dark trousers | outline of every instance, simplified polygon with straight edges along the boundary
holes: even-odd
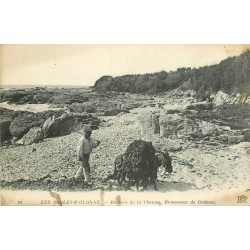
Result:
[[[88,183],[90,182],[90,170],[89,159],[90,155],[88,154],[83,154],[82,161],[82,166],[78,168],[77,173],[76,172],[75,178],[82,178],[84,176],[85,181]]]

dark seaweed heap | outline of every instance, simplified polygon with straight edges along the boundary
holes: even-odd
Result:
[[[157,170],[158,166],[156,165],[155,158],[155,150],[151,142],[148,142],[140,140],[134,140],[128,147],[122,159],[122,163],[117,170],[117,177],[119,182],[121,183],[127,178],[130,180],[134,180],[138,191],[139,187],[139,183],[142,182],[144,189],[147,189],[148,181],[150,180],[155,184],[157,177]]]

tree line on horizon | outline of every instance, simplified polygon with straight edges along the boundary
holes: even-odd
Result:
[[[94,85],[95,90],[102,92],[110,91],[136,93],[147,93],[151,94],[169,91],[177,88],[184,84],[190,89],[195,90],[199,99],[204,100],[213,93],[218,91],[222,91],[228,94],[237,93],[244,93],[250,96],[250,50],[247,50],[240,55],[228,58],[215,65],[199,67],[200,68],[191,68],[187,67],[179,68],[175,71],[166,72],[165,70],[159,72],[134,75],[127,75],[115,77],[109,76],[104,76],[97,80]]]

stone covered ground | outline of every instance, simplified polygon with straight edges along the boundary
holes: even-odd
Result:
[[[122,113],[116,116],[101,116],[102,124],[99,129],[93,131],[92,137],[101,141],[100,146],[94,150],[91,156],[90,162],[92,169],[92,175],[93,187],[87,187],[72,179],[74,175],[81,163],[76,159],[76,145],[81,136],[79,133],[75,132],[69,135],[53,138],[49,138],[40,143],[29,145],[2,147],[0,160],[1,172],[1,183],[2,189],[8,189],[55,190],[53,191],[64,190],[76,191],[85,190],[95,190],[103,188],[107,190],[127,190],[127,185],[119,187],[117,183],[112,180],[106,180],[113,172],[114,164],[114,160],[117,155],[124,152],[128,145],[135,139],[151,140],[156,147],[166,147],[173,161],[173,173],[164,175],[163,171],[159,170],[157,186],[161,192],[170,191],[182,191],[202,189],[203,190],[239,190],[243,191],[248,190],[250,185],[249,174],[249,166],[250,142],[242,142],[238,144],[232,145],[220,143],[210,143],[201,139],[197,140],[160,138],[160,135],[141,135],[141,131],[137,117],[148,108],[143,107],[131,110],[130,113]],[[175,99],[175,102],[178,107],[187,104],[180,98],[178,103]],[[158,97],[157,101],[166,102],[162,97]],[[149,190],[153,190],[150,185]],[[135,190],[134,186],[130,189]]]

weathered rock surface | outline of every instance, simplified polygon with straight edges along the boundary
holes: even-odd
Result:
[[[228,136],[228,142],[231,144],[237,144],[244,141],[245,140],[244,135],[237,135],[239,136],[235,135],[233,136]]]
[[[43,128],[45,132],[47,137],[59,136],[64,135],[70,134],[72,131],[76,131],[84,127],[84,125],[89,124],[94,129],[98,128],[100,122],[98,118],[90,114],[84,113],[74,113],[66,112],[66,113],[62,110],[58,111],[52,111],[35,113],[27,112],[23,112],[14,118],[10,125],[10,131],[12,136],[19,139],[23,136],[29,132],[30,128],[35,127],[39,127]]]
[[[45,122],[48,117],[52,115],[59,116],[64,112],[62,111],[50,111],[48,112],[43,112],[35,113],[27,112],[23,112],[19,115],[15,117],[10,126],[10,131],[13,137],[17,137],[19,139],[23,136],[33,127],[39,127]]]
[[[34,127],[30,129],[28,133],[21,138],[18,143],[20,144],[29,145],[35,143],[42,142],[44,139],[44,130],[42,128],[36,127]]]
[[[185,107],[185,109],[190,110],[208,110],[213,108],[213,103],[209,102],[198,102],[196,103],[190,104]]]
[[[231,102],[235,104],[240,103],[250,104],[250,96],[249,96],[245,94],[243,94],[237,93],[236,95]]]
[[[250,129],[244,129],[242,132],[244,136],[245,141],[246,141],[250,142]]]
[[[6,119],[7,118],[13,120],[14,118],[15,117],[21,113],[23,112],[16,111],[15,113],[15,111],[0,107],[0,122],[2,119]]]
[[[138,119],[141,129],[141,134],[143,135],[147,134],[149,135],[156,134],[160,134],[160,128],[159,119],[159,115],[150,113],[143,113],[145,114],[141,114]]]
[[[78,103],[66,104],[65,106],[67,107],[70,112],[75,113],[81,113],[85,112],[90,113],[96,113],[97,108],[96,107],[95,103],[91,101],[92,102]]]
[[[49,103],[60,104],[66,104],[81,103],[86,102],[90,99],[86,96],[85,96],[78,94],[73,94],[75,95],[69,94],[61,94],[59,95],[55,95],[48,100]]]
[[[8,103],[25,104],[42,104],[46,103],[63,104],[82,103],[88,101],[89,99],[87,95],[87,90],[82,90],[71,88],[72,89],[67,89],[53,88],[51,89],[35,87],[36,88],[23,89],[7,90],[3,92],[0,93],[0,102],[5,101],[10,102]]]
[[[104,112],[104,115],[107,116],[115,116],[122,112],[125,113],[129,112],[129,111],[124,109],[112,108],[113,109],[109,109]]]
[[[4,141],[9,141],[12,137],[12,135],[10,131],[10,125],[14,118],[16,116],[22,112],[14,112],[14,111],[3,108],[0,108],[0,144],[1,146]]]
[[[6,141],[10,140],[12,136],[10,132],[10,129],[9,128],[12,121],[12,120],[7,118],[5,119],[1,119],[0,124],[0,144],[1,146],[3,142]]]
[[[212,100],[213,98],[213,103],[215,106],[219,106],[224,104],[228,104],[231,103],[232,99],[233,98],[229,95],[221,91],[218,91],[216,94],[212,95],[211,96]]]
[[[33,127],[39,127],[45,120],[45,114],[38,113],[38,114],[27,112],[26,112],[22,114],[16,117],[15,117],[10,126],[10,131],[13,137],[21,138],[24,135]]]
[[[160,129],[160,134],[163,138],[164,137],[176,136],[178,131],[183,124],[184,119],[183,118],[183,117],[178,114],[174,113],[176,114],[169,114],[161,115],[159,119]]]
[[[125,103],[121,104],[120,108],[126,110],[134,109],[135,108],[139,107],[140,103]]]
[[[188,116],[183,116],[179,114],[165,114],[160,116],[160,135],[163,137],[175,138],[180,137],[186,136],[197,137],[201,137],[202,133],[201,129],[199,125],[195,120],[187,117]]]
[[[201,131],[203,136],[216,136],[218,133],[216,126],[212,123],[204,121],[201,121],[200,128],[201,126]]]
[[[45,131],[46,138],[47,137],[53,137],[58,136],[67,135],[74,131],[77,131],[81,129],[87,124],[89,124],[92,128],[93,129],[97,129],[100,123],[100,120],[96,117],[86,113],[69,113],[67,114],[65,113],[59,117],[56,118],[55,116],[50,117],[44,122],[42,126]]]

